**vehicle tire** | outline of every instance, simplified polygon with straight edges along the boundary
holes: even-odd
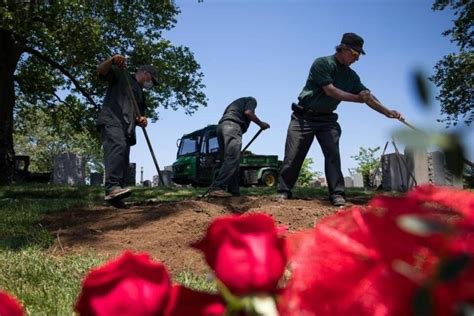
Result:
[[[272,187],[276,186],[277,182],[277,174],[275,171],[269,170],[264,172],[263,173],[261,179],[261,183],[263,186]]]

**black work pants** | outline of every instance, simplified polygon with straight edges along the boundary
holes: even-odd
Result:
[[[342,174],[339,147],[339,141],[341,134],[341,129],[337,121],[338,116],[334,113],[308,117],[300,114],[292,113],[291,120],[288,128],[285,149],[285,155],[281,171],[279,177],[278,192],[291,192],[296,182],[304,160],[315,137],[318,141],[322,150],[325,160],[325,174],[328,186],[329,195],[344,195],[344,179]]]
[[[125,180],[127,177],[129,166],[130,142],[126,134],[126,129],[122,126],[101,125],[101,138],[104,154],[105,182],[106,195],[116,188],[121,188],[126,185]]]
[[[236,194],[240,194],[239,181],[240,152],[242,145],[242,130],[239,124],[232,121],[224,121],[217,126],[217,136],[219,145],[222,164],[219,172],[215,180],[214,185],[216,188],[220,188],[226,190],[231,193]]]

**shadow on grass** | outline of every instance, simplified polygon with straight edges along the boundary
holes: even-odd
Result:
[[[72,209],[67,212],[63,212],[44,216],[41,221],[41,225],[49,230],[49,232],[60,236],[61,240],[70,246],[83,243],[93,243],[101,238],[106,232],[121,231],[128,229],[134,229],[139,227],[168,217],[189,209],[189,205],[185,203],[177,204],[165,202],[159,202],[149,206],[141,206],[136,208],[126,209],[115,209],[108,207],[97,207],[93,210],[89,209]],[[195,203],[192,200],[188,203]]]
[[[90,186],[66,186],[43,184],[30,184],[26,185],[0,186],[0,249],[18,250],[32,246],[42,248],[48,248],[52,243],[54,238],[45,225],[44,218],[53,215],[59,225],[75,225],[74,220],[76,219],[84,224],[91,224],[95,223],[105,216],[119,217],[123,215],[117,216],[117,210],[109,208],[102,212],[91,212],[90,208],[103,205],[103,188]],[[183,188],[138,188],[132,188],[133,195],[128,201],[144,204],[150,203],[154,205],[169,201],[182,201],[196,196],[205,189]],[[108,230],[119,230],[128,227],[137,227],[149,221],[168,215],[176,211],[165,207],[157,211],[155,206],[155,211],[148,208],[140,214],[135,214],[131,222],[109,222],[110,226],[102,228]],[[88,239],[92,234],[86,234]]]

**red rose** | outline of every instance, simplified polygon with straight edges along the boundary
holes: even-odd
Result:
[[[369,205],[385,212],[383,217],[375,218],[372,222],[374,231],[383,222],[397,222],[398,230],[401,226],[405,231],[389,234],[383,230],[379,232],[379,242],[384,243],[386,238],[394,239],[405,238],[405,246],[398,242],[404,249],[407,243],[422,245],[442,257],[455,254],[464,253],[474,254],[474,194],[468,191],[425,185],[416,188],[402,197],[388,197],[380,196],[373,199]],[[431,232],[417,233],[416,230],[407,230],[401,224],[401,220],[411,218],[427,223],[436,229]]]
[[[451,315],[463,303],[473,303],[474,295],[474,215],[474,194],[464,191],[423,185],[400,197],[379,196],[373,199],[366,208],[355,207],[326,218],[317,224],[314,231],[289,237],[290,264],[294,274],[279,303],[281,315],[411,315],[415,304],[426,312],[431,308],[436,315]],[[435,302],[431,307],[429,302]]]
[[[223,316],[225,313],[225,304],[220,296],[212,294],[199,292],[177,285],[172,287],[168,301],[168,305],[166,309],[165,316],[187,316],[191,315],[196,316]]]
[[[24,313],[21,305],[15,298],[11,296],[7,293],[3,292],[0,291],[0,315],[3,316],[20,316],[24,315]]]
[[[393,270],[391,265],[385,260],[363,224],[364,210],[359,208],[354,208],[330,216],[319,222],[313,231],[288,236],[291,251],[289,260],[292,276],[279,302],[279,309],[282,316],[295,315],[410,315],[412,298],[416,289],[416,284]]]
[[[237,295],[243,295],[258,292],[275,292],[278,282],[282,275],[285,267],[287,258],[284,239],[279,236],[274,221],[268,214],[251,214],[250,215],[222,217],[213,221],[207,231],[207,235],[200,241],[194,244],[194,247],[203,251],[206,261],[215,272],[217,278],[227,286],[231,292]]]
[[[145,254],[134,254],[130,252],[125,252],[121,257],[89,272],[84,281],[80,295],[75,308],[80,315],[99,315],[103,316],[114,315],[162,315],[164,311],[171,286],[170,279],[166,269],[164,265],[151,261],[149,255]]]

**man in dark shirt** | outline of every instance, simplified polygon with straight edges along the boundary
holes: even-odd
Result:
[[[268,129],[270,125],[262,121],[256,116],[255,111],[257,104],[256,98],[251,97],[243,97],[234,101],[226,108],[222,117],[219,122],[217,129],[217,134],[222,164],[218,175],[213,184],[213,187],[209,193],[209,196],[216,197],[240,196],[239,179],[239,172],[240,154],[242,143],[242,136],[247,130],[251,121],[259,125],[261,129]]]
[[[368,89],[362,84],[358,75],[349,66],[359,59],[360,54],[365,54],[363,47],[364,40],[355,33],[344,33],[341,42],[336,48],[336,53],[330,56],[317,58],[312,65],[305,85],[298,98],[299,103],[291,105],[293,111],[287,133],[285,148],[285,155],[279,178],[278,190],[280,198],[287,199],[292,197],[292,189],[298,177],[301,167],[315,136],[321,147],[325,160],[325,173],[328,185],[329,197],[333,205],[340,206],[345,205],[345,191],[343,175],[341,169],[339,146],[339,140],[341,133],[341,128],[337,121],[338,115],[333,112],[341,101],[365,103],[374,110],[390,118],[401,119],[401,114],[396,111],[386,109]]]
[[[104,153],[105,181],[105,200],[115,207],[124,207],[122,200],[130,195],[130,190],[125,187],[125,181],[129,166],[130,147],[136,143],[135,128],[136,124],[142,127],[147,127],[147,119],[144,115],[146,106],[144,94],[142,88],[150,88],[157,83],[157,72],[155,68],[149,65],[141,66],[134,75],[125,70],[125,58],[120,55],[115,55],[98,65],[97,71],[99,76],[109,84],[102,108],[97,121],[101,131],[101,137]],[[136,113],[134,102],[137,103],[140,113]]]

